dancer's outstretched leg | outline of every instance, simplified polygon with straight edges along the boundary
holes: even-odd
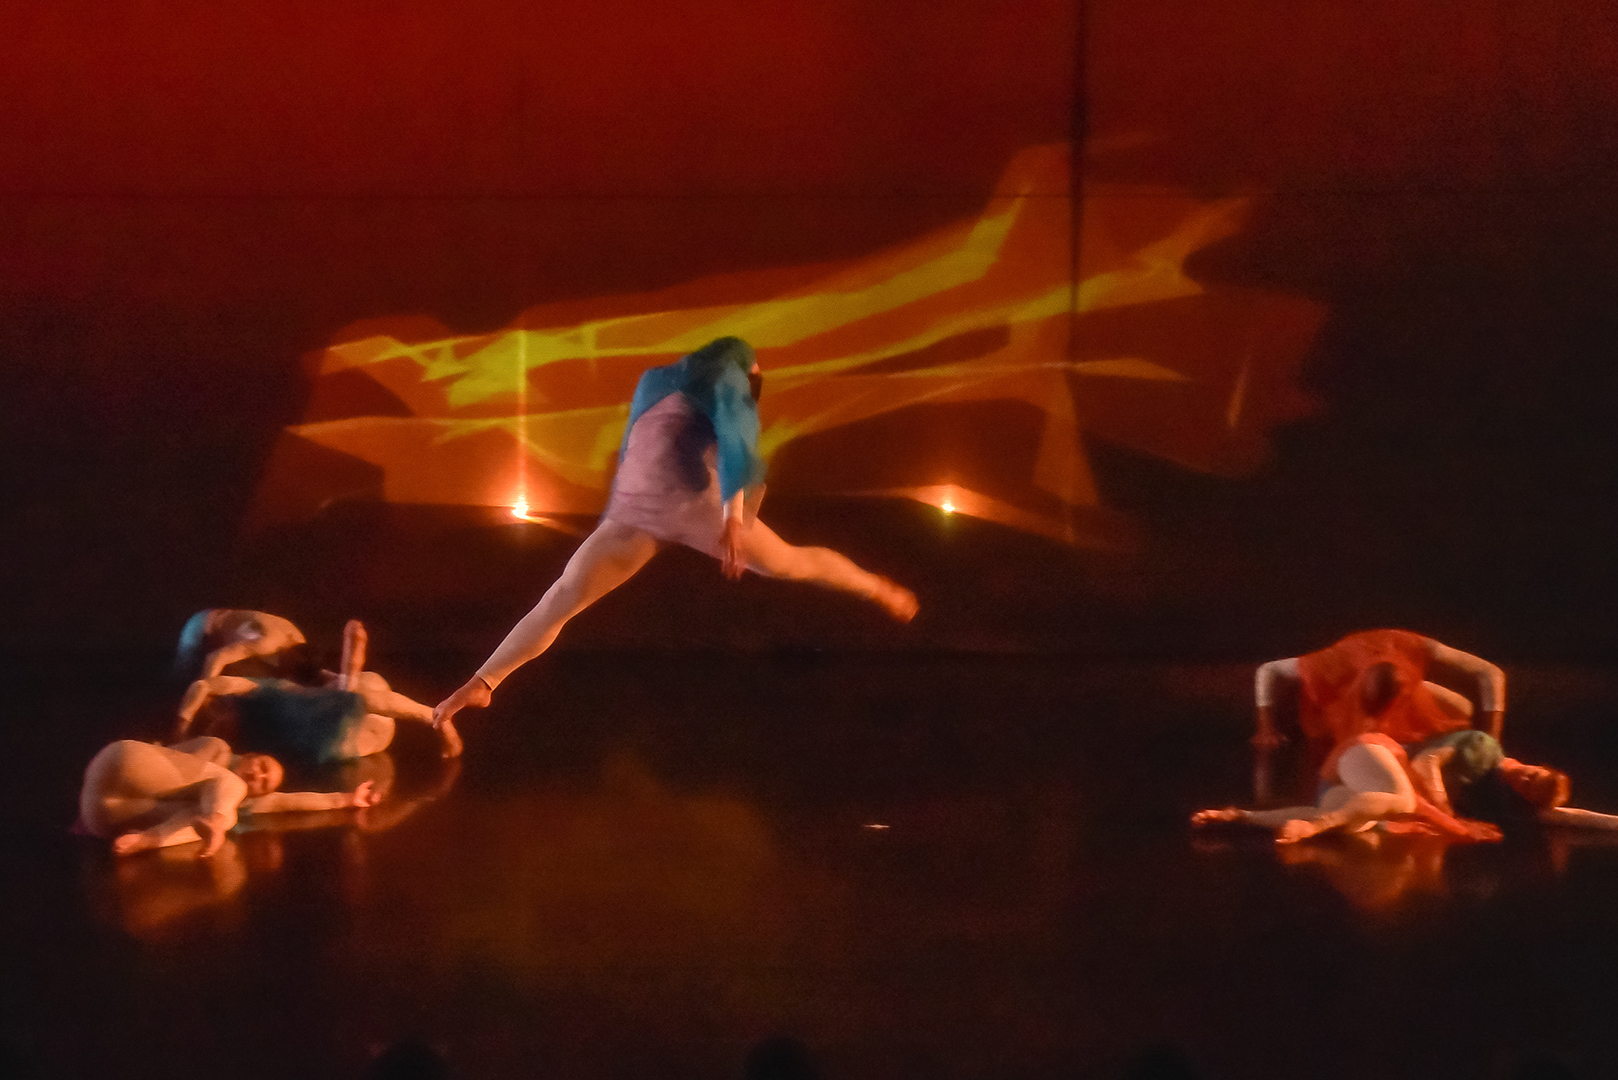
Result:
[[[355,690],[365,703],[367,714],[344,739],[336,753],[337,757],[344,760],[368,756],[387,748],[391,743],[396,731],[396,721],[411,721],[435,727],[441,742],[441,756],[447,758],[458,757],[462,751],[462,741],[452,722],[434,725],[433,709],[390,689],[380,689],[366,680],[357,680]]]
[[[486,707],[496,686],[510,673],[548,648],[567,621],[635,574],[659,549],[660,543],[648,532],[610,520],[603,520],[574,553],[560,577],[546,592],[537,605],[516,625],[470,680],[433,710],[434,723],[440,727],[464,707]]]
[[[886,578],[864,570],[836,551],[821,547],[797,547],[787,543],[761,521],[755,520],[746,530],[743,543],[749,568],[768,576],[790,580],[811,582],[857,595],[879,604],[896,620],[907,623],[918,611],[918,600],[912,592]]]

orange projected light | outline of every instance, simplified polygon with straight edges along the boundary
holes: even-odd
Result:
[[[654,294],[594,301],[533,307],[503,332],[456,337],[418,319],[333,346],[319,355],[307,420],[286,430],[272,455],[253,515],[259,524],[309,517],[337,499],[360,497],[406,503],[505,506],[526,521],[598,514],[605,504],[633,389],[640,373],[722,335],[740,335],[755,347],[765,378],[761,442],[774,492],[902,497],[1070,542],[1105,544],[1124,536],[1124,521],[1101,505],[1079,436],[1081,430],[1198,470],[1237,477],[1262,461],[1270,428],[1307,410],[1293,373],[1321,318],[1318,306],[1300,299],[1231,288],[1205,288],[1183,271],[1188,255],[1241,230],[1247,199],[1091,196],[1084,204],[1079,281],[1074,282],[1067,146],[1055,145],[1020,152],[979,216],[891,250],[829,266],[812,285],[746,302],[702,304],[702,294],[729,297],[768,290],[763,272],[682,285],[678,305]]]

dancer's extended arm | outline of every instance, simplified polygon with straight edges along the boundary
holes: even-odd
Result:
[[[211,697],[240,695],[252,692],[259,685],[255,680],[234,676],[214,676],[197,680],[189,686],[178,709],[176,726],[170,742],[177,742],[185,738],[198,712]]]
[[[1430,660],[1472,677],[1476,681],[1480,710],[1483,715],[1474,726],[1486,731],[1496,739],[1500,738],[1506,701],[1506,685],[1504,673],[1499,667],[1479,657],[1450,647],[1431,639],[1426,639]]]
[[[381,795],[376,791],[372,781],[364,781],[351,792],[273,792],[244,801],[243,808],[256,813],[269,813],[295,811],[313,811],[351,808],[364,808],[376,805],[381,801]]]
[[[1273,714],[1276,686],[1282,680],[1296,682],[1300,677],[1298,659],[1294,657],[1270,661],[1259,666],[1255,673],[1255,696],[1256,730],[1252,741],[1254,745],[1263,748],[1270,748],[1280,745],[1282,740],[1275,726]]]

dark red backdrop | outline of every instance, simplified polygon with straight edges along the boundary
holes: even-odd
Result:
[[[493,539],[463,522],[447,541],[443,522],[349,517],[244,550],[236,528],[277,430],[299,418],[308,389],[299,358],[357,319],[423,313],[461,331],[496,328],[535,302],[665,287],[709,273],[859,256],[977,212],[1011,154],[1083,135],[1087,200],[1253,194],[1259,210],[1246,232],[1196,256],[1195,277],[1314,298],[1329,310],[1307,370],[1323,410],[1283,434],[1268,469],[1249,481],[1214,480],[1099,441],[1090,447],[1106,500],[1142,523],[1142,550],[1099,558],[966,523],[947,537],[897,507],[810,506],[782,511],[931,591],[935,616],[908,639],[840,630],[843,608],[756,603],[746,635],[728,627],[722,600],[683,619],[701,641],[797,639],[804,617],[831,641],[1258,655],[1369,623],[1406,623],[1476,648],[1521,655],[1611,652],[1614,375],[1618,13],[1601,0],[1525,4],[1374,0],[1349,5],[1278,0],[854,0],[514,3],[37,3],[0,5],[0,335],[7,643],[14,647],[153,646],[202,604],[270,604],[315,622],[350,611],[390,619],[412,644],[481,643],[566,552],[558,541]],[[658,606],[706,569],[679,561],[618,613],[642,631],[579,628],[579,641],[646,643],[668,628]]]

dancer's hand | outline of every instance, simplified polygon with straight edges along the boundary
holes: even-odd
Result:
[[[481,677],[475,675],[460,688],[437,705],[433,712],[433,726],[438,730],[464,708],[486,708],[492,700],[492,691]]]
[[[1258,749],[1273,749],[1280,746],[1284,741],[1275,726],[1270,706],[1258,706],[1256,710],[1256,730],[1251,742]]]
[[[726,579],[735,581],[741,578],[747,567],[744,545],[744,524],[739,516],[731,516],[725,521],[721,541],[723,550],[722,571]]]
[[[382,801],[382,793],[377,790],[373,781],[368,780],[359,784],[351,794],[349,800],[349,805],[353,807],[364,808],[376,805]]]
[[[223,845],[230,828],[230,823],[227,816],[217,814],[206,816],[199,816],[193,821],[192,825],[204,845],[199,857],[208,858],[214,855]]]

